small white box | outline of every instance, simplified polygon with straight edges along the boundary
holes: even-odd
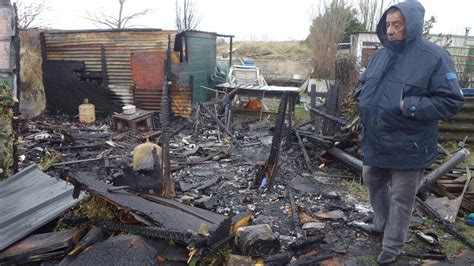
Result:
[[[126,105],[122,107],[123,110],[123,114],[134,114],[136,111],[136,106],[132,105]]]

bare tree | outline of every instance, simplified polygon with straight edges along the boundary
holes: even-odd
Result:
[[[174,3],[176,4],[176,26],[179,31],[196,29],[198,28],[202,18],[199,14],[197,9],[192,0],[183,0],[182,8],[178,0]]]
[[[313,12],[312,24],[310,27],[310,34],[308,38],[309,45],[313,54],[314,73],[314,77],[329,80],[334,79],[335,64],[336,58],[337,44],[343,39],[344,33],[350,22],[352,17],[351,10],[346,0],[333,0],[330,2],[327,1],[319,6],[319,13]]]
[[[44,13],[50,10],[49,0],[40,0],[36,1],[32,0],[28,1],[29,0],[17,0],[13,1],[16,5],[18,20],[18,26],[20,29],[24,29],[45,26],[45,21],[44,23],[43,17]]]
[[[127,27],[127,26],[132,20],[150,13],[154,10],[150,9],[145,9],[141,11],[125,16],[123,13],[125,0],[118,0],[119,4],[119,11],[117,16],[107,14],[103,12],[91,12],[87,11],[86,18],[98,25],[106,26],[112,29],[122,29]]]
[[[378,22],[386,9],[390,6],[399,1],[397,0],[359,0],[357,3],[358,12],[359,16],[358,18],[363,25],[364,23],[369,31],[375,31]]]

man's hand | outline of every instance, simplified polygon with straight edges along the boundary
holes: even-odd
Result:
[[[403,113],[404,107],[404,100],[402,99],[400,103],[400,108]]]

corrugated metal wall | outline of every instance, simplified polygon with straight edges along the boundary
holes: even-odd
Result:
[[[171,35],[172,48],[174,44],[175,31],[165,31],[157,29],[128,29],[120,31],[69,31],[45,32],[45,47],[47,60],[77,60],[85,62],[85,71],[101,71],[101,47],[104,47],[109,88],[113,91],[116,96],[115,100],[119,100],[125,104],[133,103],[133,93],[131,88],[134,84],[132,75],[131,64],[131,53],[138,51],[156,50],[166,51],[168,43],[168,35]],[[164,73],[161,68],[160,73]]]
[[[189,84],[190,75],[194,75],[194,82],[192,98],[193,103],[210,100],[214,96],[214,92],[201,88],[201,86],[212,87],[210,83],[210,76],[214,73],[216,65],[216,33],[196,32],[184,32],[186,49],[188,60],[184,59],[180,64],[179,79],[180,84]]]
[[[159,111],[160,109],[162,90],[164,83],[164,76],[163,72],[166,56],[166,51],[149,51],[133,52],[131,56],[132,72],[134,83],[134,100],[135,104],[146,110],[150,110]]]
[[[468,96],[470,97],[465,97],[465,103],[463,107],[459,113],[454,117],[450,119],[441,121],[439,129],[440,135],[440,140],[446,141],[447,140],[461,141],[468,135],[467,143],[474,144],[474,97]]]
[[[141,107],[147,110],[160,111],[161,105],[162,89],[164,85],[164,76],[162,71],[156,71],[159,70],[163,70],[166,57],[166,51],[146,51],[142,52],[132,52],[132,71],[134,83],[134,100],[136,104],[140,103]],[[192,116],[191,89],[189,85],[179,84],[174,83],[170,89],[170,94],[172,98],[171,107],[172,113],[175,115],[189,118]],[[172,56],[176,56],[174,53]]]

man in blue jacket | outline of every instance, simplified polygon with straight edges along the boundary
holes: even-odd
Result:
[[[423,169],[434,161],[437,151],[438,120],[455,115],[463,105],[464,99],[460,89],[452,61],[447,51],[432,43],[422,37],[422,28],[424,21],[424,7],[416,1],[397,3],[385,12],[377,26],[377,34],[384,47],[378,51],[371,60],[364,74],[361,86],[357,94],[363,125],[363,149],[364,155],[363,180],[369,191],[370,200],[374,211],[373,232],[383,234],[383,249],[376,260],[381,264],[394,262],[402,251],[411,215],[417,185],[423,173]]]

